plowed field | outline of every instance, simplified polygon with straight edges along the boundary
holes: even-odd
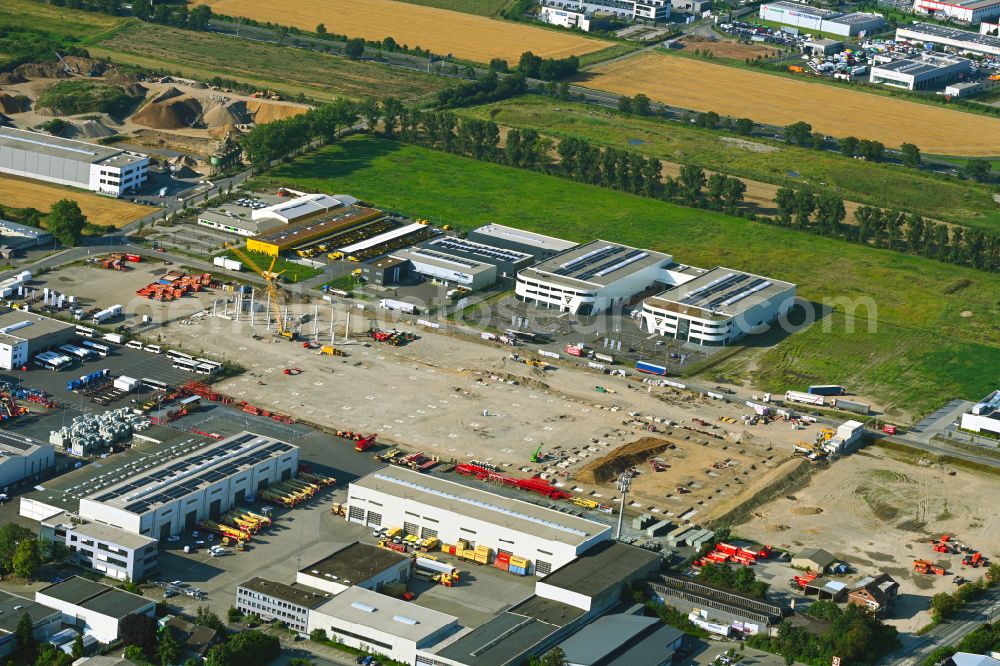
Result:
[[[971,156],[994,156],[1000,153],[1000,120],[909,101],[844,89],[685,58],[649,53],[595,67],[587,72],[586,86],[629,96],[642,92],[655,100],[684,108],[750,118],[755,121],[784,126],[804,119],[817,131],[837,137],[852,136],[879,141],[894,149],[905,142],[915,143],[924,153]]]
[[[205,0],[214,12],[230,16],[240,16],[260,21],[292,26],[311,31],[321,22],[333,33],[379,41],[391,36],[399,45],[418,46],[440,55],[451,54],[458,58],[485,63],[496,56],[514,64],[525,50],[544,57],[563,57],[593,52],[607,47],[609,43],[576,35],[452,11],[388,0],[299,0],[294,3],[277,3],[267,0]]]

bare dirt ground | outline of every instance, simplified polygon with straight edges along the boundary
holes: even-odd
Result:
[[[903,631],[913,631],[929,622],[928,606],[930,597],[937,592],[954,590],[953,577],[960,574],[971,580],[983,575],[983,569],[963,570],[960,555],[945,555],[933,552],[929,541],[946,533],[991,557],[1000,556],[1000,517],[994,509],[996,478],[936,464],[913,464],[895,458],[881,449],[870,447],[834,462],[829,468],[818,471],[805,488],[756,509],[751,520],[737,528],[741,535],[795,552],[808,547],[825,548],[860,572],[885,571],[901,583],[900,604],[889,621]],[[913,559],[927,559],[946,567],[946,576],[923,575],[912,572]]]
[[[679,40],[685,49],[693,51],[697,50],[710,53],[716,57],[736,59],[743,60],[747,58],[754,59],[758,57],[768,58],[777,55],[778,51],[759,44],[742,44],[731,40],[711,39],[700,36],[690,36]]]

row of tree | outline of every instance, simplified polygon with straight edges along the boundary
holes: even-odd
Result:
[[[926,219],[917,214],[868,206],[859,207],[854,214],[856,225],[845,224],[846,214],[843,201],[831,193],[816,194],[808,189],[780,188],[775,197],[778,214],[771,222],[826,236],[937,260],[943,262],[966,266],[989,272],[1000,271],[1000,232],[974,227],[952,226]]]
[[[53,6],[65,6],[71,9],[105,13],[113,16],[130,15],[140,19],[157,23],[196,30],[206,30],[212,17],[211,8],[207,5],[199,5],[189,10],[185,4],[154,4],[153,0],[134,0],[131,4],[118,0],[49,0]]]
[[[741,567],[735,568],[722,564],[708,563],[701,567],[698,578],[699,582],[703,582],[707,584],[742,593],[748,596],[760,599],[764,599],[769,588],[767,583],[757,580],[755,573],[750,567]]]
[[[449,87],[437,92],[437,104],[439,108],[454,108],[477,105],[510,98],[523,94],[527,88],[525,76],[520,73],[501,77],[495,71],[491,71],[476,80]]]
[[[259,169],[267,167],[272,161],[285,157],[317,140],[329,142],[334,140],[338,132],[356,123],[359,117],[359,105],[347,100],[337,100],[296,116],[256,126],[241,139],[241,144],[253,167]]]

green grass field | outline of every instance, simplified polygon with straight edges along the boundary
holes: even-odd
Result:
[[[298,264],[291,260],[283,257],[278,257],[274,264],[274,271],[282,273],[281,278],[284,282],[293,283],[300,282],[320,275],[322,271],[318,269]],[[270,266],[272,257],[262,253],[249,251],[241,247],[241,251],[248,255],[260,268],[266,271]],[[231,250],[227,250],[220,255],[243,263],[243,259]],[[245,270],[253,271],[248,265]]]
[[[7,27],[28,28],[47,31],[65,37],[71,37],[86,41],[108,32],[129,21],[129,19],[97,13],[69,10],[33,0],[0,0],[0,25]]]
[[[795,187],[808,184],[820,190],[830,190],[847,200],[914,211],[931,218],[1000,229],[1000,206],[992,199],[993,187],[931,174],[890,164],[878,164],[843,157],[835,153],[793,147],[781,142],[753,138],[750,147],[741,147],[742,138],[730,133],[689,127],[676,123],[624,116],[591,106],[536,96],[530,96],[467,109],[459,112],[510,126],[535,128],[548,134],[579,137],[597,143],[619,147],[656,156],[666,161],[696,164],[705,168],[770,183]],[[727,142],[724,137],[739,140]]]
[[[705,267],[721,264],[796,282],[802,298],[837,306],[837,313],[854,300],[870,298],[876,330],[870,333],[864,321],[849,333],[839,313],[761,353],[750,351],[727,363],[726,374],[747,373],[748,361],[754,361],[752,379],[765,390],[781,391],[811,382],[843,383],[902,417],[924,413],[955,396],[978,400],[1000,376],[1000,302],[1000,277],[918,258],[864,247],[576,183],[553,177],[494,165],[367,136],[356,136],[274,170],[261,184],[296,185],[308,191],[349,192],[374,205],[466,229],[495,221],[579,241],[597,237],[669,252],[682,262]]]
[[[402,0],[409,3],[465,13],[489,17],[496,16],[501,10],[507,4],[509,0]]]
[[[314,98],[328,100],[340,97],[394,96],[402,100],[415,101],[431,96],[446,85],[446,80],[430,75],[364,62],[359,62],[301,49],[254,42],[211,33],[187,31],[151,24],[135,24],[119,31],[89,50],[96,55],[105,55],[115,61],[162,70],[176,71],[186,76],[207,79],[217,76],[241,81],[267,89],[275,86],[287,93],[301,93]]]

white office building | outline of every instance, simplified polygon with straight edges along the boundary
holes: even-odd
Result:
[[[914,0],[913,11],[919,14],[925,14],[940,18],[948,18],[971,24],[976,24],[1000,17],[1000,0]]]
[[[897,28],[896,39],[905,41],[940,45],[961,53],[996,57],[1000,57],[1000,37],[989,35],[984,32],[978,33],[935,24],[921,23],[915,23]]]
[[[63,623],[78,628],[84,633],[92,636],[102,643],[112,643],[120,637],[120,621],[126,617],[138,614],[155,617],[155,600],[77,576],[47,586],[36,592],[35,601],[62,612]]]
[[[570,9],[546,5],[542,4],[538,16],[539,20],[554,25],[570,29],[578,29],[589,33],[591,25],[591,14],[581,9]]]
[[[683,284],[643,301],[641,315],[643,330],[700,345],[718,346],[731,344],[787,313],[794,303],[796,286],[793,284],[718,266]]]
[[[1000,435],[1000,390],[995,390],[980,402],[974,405],[969,412],[963,414],[961,420],[961,428],[976,433],[981,433],[993,435]]]
[[[759,9],[759,17],[763,20],[780,23],[799,28],[807,32],[829,34],[847,37],[859,35],[863,33],[869,35],[886,26],[886,21],[882,15],[862,12],[845,13],[817,8],[797,3],[780,1],[762,4]]]
[[[269,485],[293,477],[298,467],[298,447],[272,438],[246,432],[203,446],[192,446],[188,453],[112,484],[81,499],[79,513],[83,519],[107,524],[130,532],[159,540],[195,529],[199,521],[220,516],[234,506],[241,504]],[[22,501],[22,515],[25,509]]]
[[[73,564],[91,569],[116,580],[138,582],[143,580],[158,567],[158,540],[100,523],[85,523],[65,513],[59,513],[40,522],[39,536],[46,540],[65,544]]]
[[[8,127],[0,127],[0,172],[47,182],[81,188],[117,197],[125,193],[139,190],[146,181],[149,162],[147,156],[125,150]]]
[[[237,586],[236,608],[246,614],[255,615],[265,621],[279,620],[283,622],[292,630],[303,636],[308,633],[308,621],[311,610],[324,603],[333,595],[318,591],[255,577]]]
[[[972,72],[972,62],[965,58],[941,54],[924,53],[914,57],[896,58],[889,56],[876,56],[871,71],[871,82],[912,90],[932,90],[942,88],[949,83],[970,76]]]
[[[18,309],[0,310],[0,370],[14,370],[28,365],[32,356],[40,352],[70,343],[76,336],[76,326],[52,318]]]
[[[352,587],[313,609],[308,613],[308,632],[323,629],[329,638],[354,648],[374,651],[404,664],[416,664],[418,651],[429,650],[462,629],[456,617],[399,599],[358,587]]]
[[[524,302],[577,315],[594,315],[627,304],[631,299],[659,283],[670,285],[678,284],[692,277],[684,273],[685,268],[674,264],[670,255],[630,247],[602,240],[596,240],[548,258],[532,267],[518,271],[515,287],[515,297]]]
[[[405,533],[425,538],[436,537],[446,543],[454,543],[462,538],[472,546],[484,545],[495,551],[504,551],[531,561],[533,572],[541,577],[571,561],[594,545],[610,538],[611,527],[519,500],[509,498],[481,489],[423,474],[405,468],[392,466],[381,469],[350,484],[348,503],[348,521],[375,527],[401,526]]]

